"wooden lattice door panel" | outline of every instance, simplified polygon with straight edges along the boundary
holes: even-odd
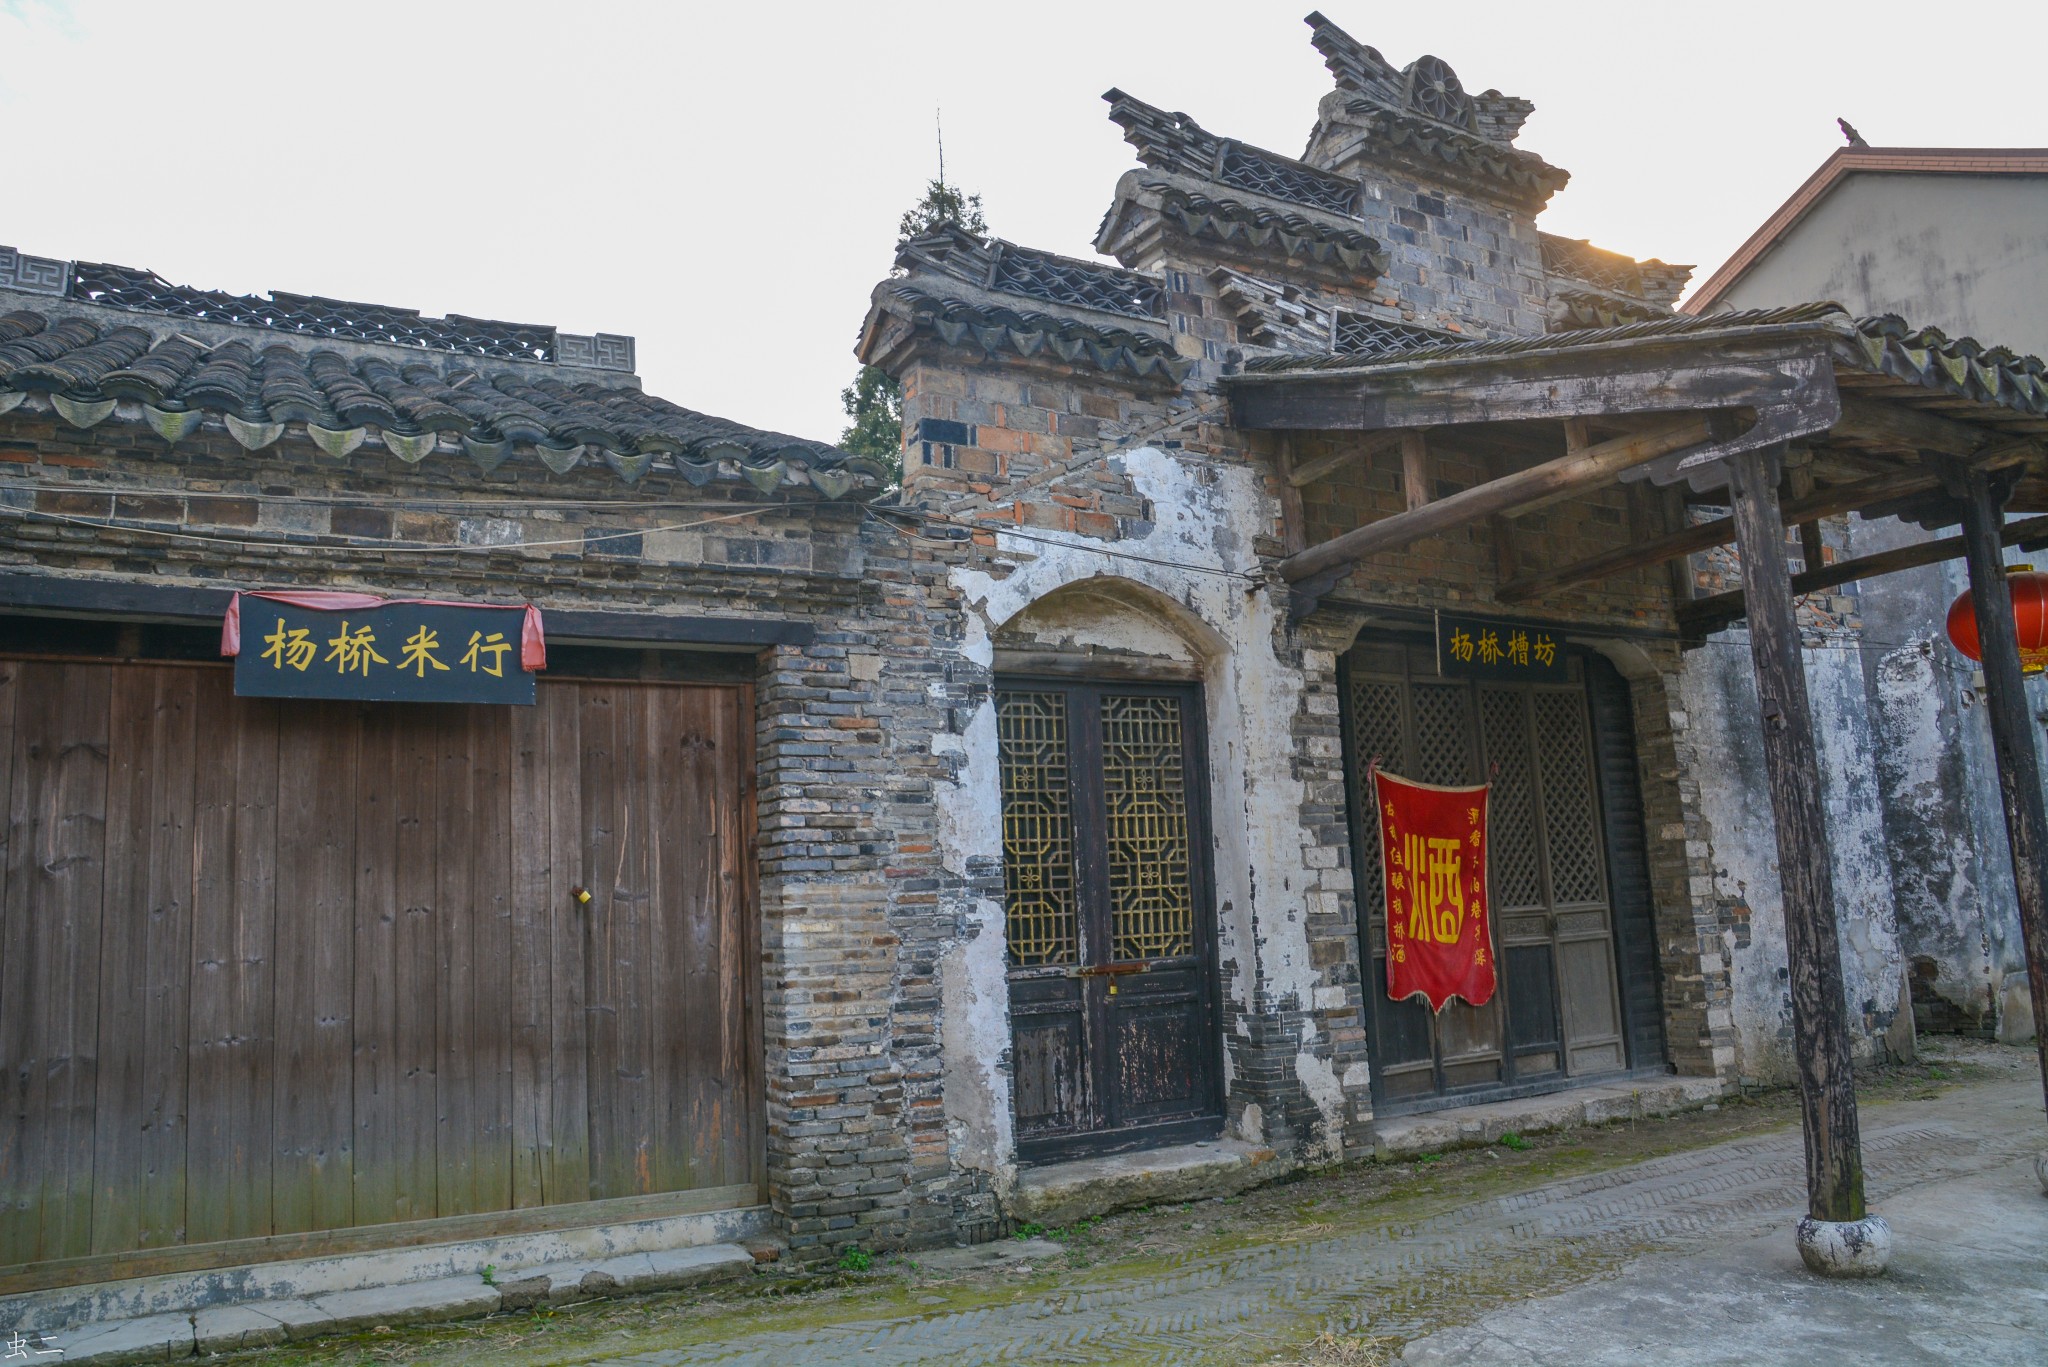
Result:
[[[1020,1153],[1027,1161],[1214,1133],[1220,1121],[1219,1044],[1215,1031],[1213,935],[1209,923],[1198,699],[1193,690],[1053,681],[1006,683],[996,697],[1004,811],[1006,919],[1014,1049],[1014,1090]]]
[[[1397,1108],[1449,1095],[1477,1094],[1624,1067],[1611,918],[1606,892],[1602,813],[1594,776],[1588,707],[1578,660],[1569,686],[1483,685],[1439,678],[1426,645],[1368,641],[1346,659],[1346,735],[1365,935],[1374,988],[1372,1047],[1379,1103]],[[1439,785],[1491,782],[1491,882],[1495,932],[1504,970],[1496,997],[1481,1009],[1455,1001],[1434,1018],[1420,1004],[1385,1000],[1385,924],[1378,837],[1369,804],[1366,771],[1375,755],[1392,771]]]

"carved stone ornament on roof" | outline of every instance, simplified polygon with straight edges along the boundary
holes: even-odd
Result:
[[[1113,88],[1102,97],[1111,105],[1111,119],[1120,126],[1144,165],[1155,170],[1178,172],[1276,199],[1346,216],[1357,214],[1361,188],[1355,181],[1254,146],[1209,134],[1184,113],[1167,112]]]
[[[1474,104],[1453,69],[1443,60],[1432,55],[1425,55],[1410,65],[1406,73],[1408,102],[1419,114],[1469,130],[1474,122]]]

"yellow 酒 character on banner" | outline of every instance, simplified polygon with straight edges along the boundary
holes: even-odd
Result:
[[[326,659],[337,663],[338,672],[345,674],[355,669],[367,677],[371,663],[385,664],[389,662],[374,650],[375,637],[370,627],[364,626],[351,632],[344,618],[338,635],[327,642],[331,648]]]
[[[423,625],[416,630],[406,641],[399,666],[399,670],[414,669],[417,677],[422,678],[429,667],[446,672],[449,667],[435,659],[431,652],[438,648],[438,634]]]
[[[486,636],[480,632],[473,632],[466,652],[461,661],[474,673],[481,667],[482,671],[494,677],[503,677],[503,656],[512,648],[506,643],[503,632],[494,632]],[[492,657],[489,662],[480,664],[480,656],[487,654]]]
[[[283,618],[278,618],[275,631],[262,639],[268,648],[263,652],[262,658],[272,661],[274,668],[281,670],[288,664],[302,673],[307,669],[317,653],[317,647],[306,628],[287,629]]]

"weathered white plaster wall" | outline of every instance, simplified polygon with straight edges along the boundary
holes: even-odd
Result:
[[[1768,799],[1757,701],[1746,632],[1739,629],[1719,634],[1687,657],[1679,679],[1683,703],[1703,763],[1698,790],[1713,872],[1713,895],[1723,908],[1722,944],[1730,972],[1740,1075],[1787,1082],[1794,1077],[1784,918],[1774,817]],[[1852,649],[1826,646],[1802,652],[1814,714],[1852,1049],[1858,1059],[1911,1052],[1910,1013],[1903,1002],[1905,964],[1897,930],[1883,810],[1859,655]]]
[[[1218,950],[1231,1018],[1312,1002],[1318,981],[1304,921],[1309,898],[1330,896],[1328,872],[1311,868],[1299,818],[1305,786],[1293,773],[1292,719],[1303,706],[1303,674],[1275,652],[1285,608],[1249,577],[1259,568],[1252,543],[1271,523],[1270,501],[1254,470],[1146,447],[1111,458],[1156,510],[1151,531],[1107,545],[1079,536],[997,534],[1000,558],[1015,567],[1005,576],[969,569],[954,571],[969,616],[963,655],[983,667],[992,664],[998,633],[1015,626],[1003,643],[1054,642],[1151,654],[1199,665],[1207,714]],[[947,950],[941,962],[946,1070],[945,1104],[959,1162],[991,1172],[1001,1192],[1015,1177],[1008,1062],[1009,1038],[1001,908],[984,903],[976,936]],[[939,740],[965,752],[957,786],[940,792],[942,856],[949,869],[1000,857],[1000,774],[992,700],[981,707],[962,736]],[[1313,1021],[1304,1021],[1296,1071],[1322,1115],[1302,1160],[1327,1161],[1341,1157],[1345,1089],[1316,1051]],[[1235,1109],[1240,1138],[1264,1140],[1262,1111],[1240,1103]],[[1225,1049],[1226,1086],[1238,1086]]]

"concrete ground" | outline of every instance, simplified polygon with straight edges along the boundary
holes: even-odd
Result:
[[[1487,1147],[1306,1177],[1235,1197],[1131,1213],[981,1248],[884,1258],[833,1277],[769,1270],[739,1290],[614,1302],[311,1344],[231,1359],[269,1366],[485,1362],[513,1367],[600,1362],[645,1367],[757,1364],[1177,1363],[1285,1367],[1374,1367],[1388,1363],[1793,1363],[1805,1367],[1831,1362],[2048,1364],[2048,1207],[2030,1163],[2048,1139],[2032,1052],[1981,1047],[1867,1080],[1862,1126],[1873,1208],[1894,1224],[1894,1272],[1875,1284],[1821,1282],[1800,1267],[1790,1233],[1803,1204],[1803,1153],[1789,1096],[1729,1102],[1710,1112],[1529,1139],[1509,1134]]]

